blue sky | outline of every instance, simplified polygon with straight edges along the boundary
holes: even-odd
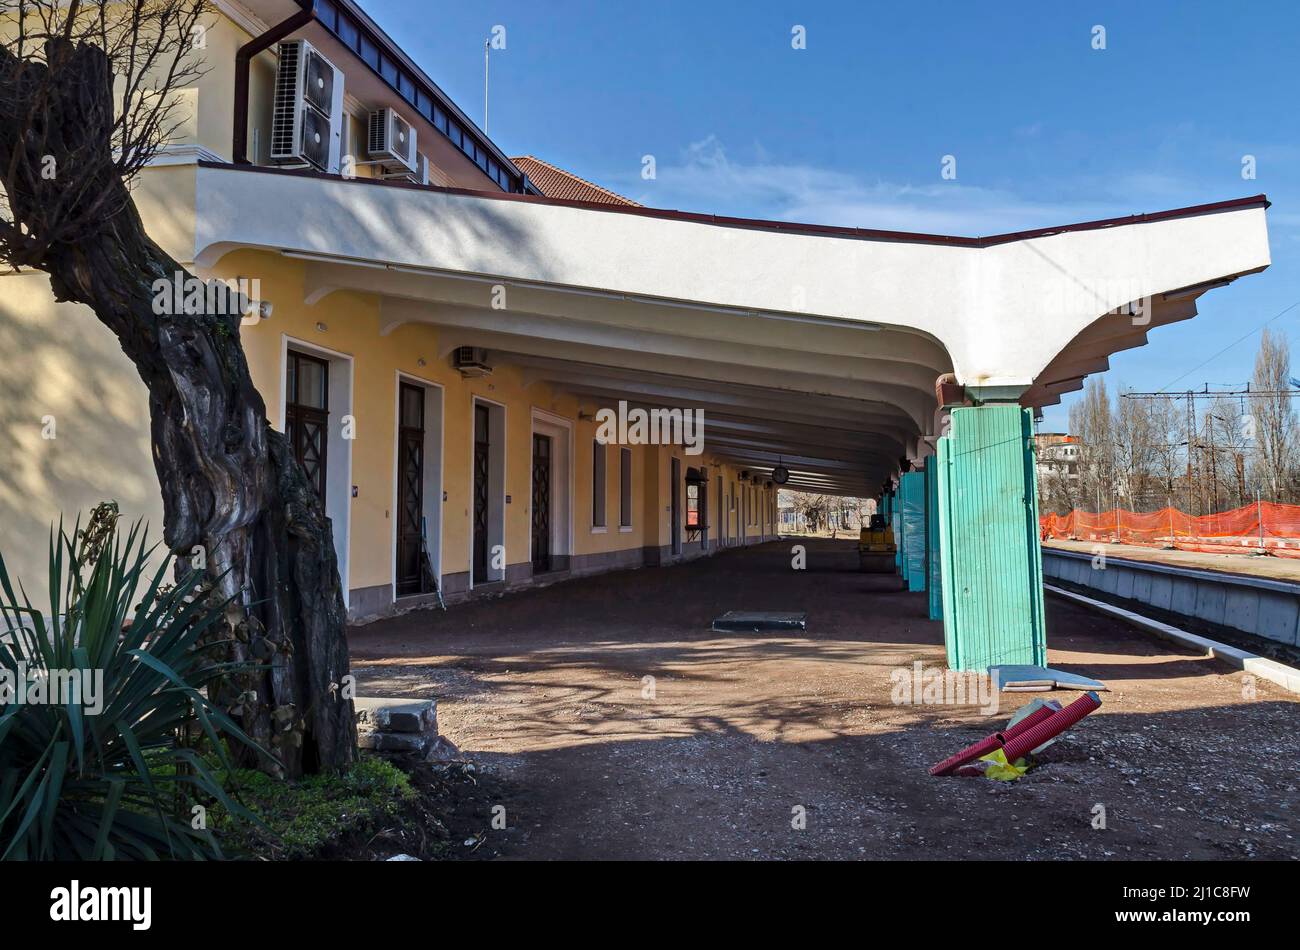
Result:
[[[1148,346],[1113,357],[1106,383],[1145,389],[1243,383],[1250,377],[1260,326],[1300,299],[1300,4],[1285,0],[1256,2],[1028,3],[700,2],[495,2],[431,4],[426,0],[363,0],[363,6],[475,121],[483,114],[483,41],[496,24],[506,27],[506,49],[492,52],[490,133],[507,154],[534,154],[651,206],[852,226],[979,235],[1176,207],[1265,192],[1270,198],[1271,269],[1203,296],[1196,320],[1153,331]],[[1300,305],[1270,323],[1291,340],[1300,370]],[[1048,408],[1043,429],[1065,429],[1067,404]],[[939,162],[946,153],[957,158],[957,181],[942,181]],[[658,179],[642,181],[641,158],[655,155]],[[791,49],[791,28],[806,27],[807,49]],[[1092,49],[1093,26],[1106,27],[1106,50]],[[1256,156],[1256,179],[1242,178],[1244,155]]]

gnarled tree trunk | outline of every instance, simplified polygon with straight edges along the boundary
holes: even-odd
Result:
[[[38,117],[42,129],[0,118],[0,170],[14,221],[35,237],[45,209],[72,192],[93,196],[109,210],[71,239],[59,240],[25,261],[20,247],[8,249],[11,262],[47,272],[56,299],[84,304],[114,333],[148,389],[153,457],[164,500],[164,541],[171,552],[187,557],[200,545],[219,592],[232,600],[233,660],[258,661],[262,669],[229,677],[218,699],[233,710],[246,731],[280,760],[269,768],[291,776],[346,765],[356,757],[356,731],[345,679],[349,672],[344,606],[330,524],[283,436],[269,426],[263,400],[253,385],[241,343],[239,313],[173,313],[155,305],[155,281],[187,276],[185,270],[150,240],[109,151],[112,83],[107,57],[96,45],[47,43],[46,62],[21,61],[0,46],[0,98],[11,97],[1,112]],[[52,181],[4,172],[17,167],[41,168],[42,155],[20,154],[38,139],[60,172]]]

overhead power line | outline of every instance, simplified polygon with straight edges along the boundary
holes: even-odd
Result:
[[[1298,300],[1246,333],[1211,356],[1161,388],[1162,393],[1178,382],[1217,359],[1229,350],[1243,342],[1296,307],[1300,305],[1300,300]]]

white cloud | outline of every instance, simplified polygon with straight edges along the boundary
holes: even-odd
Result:
[[[937,160],[932,183],[867,181],[850,174],[821,167],[772,161],[758,145],[751,161],[734,161],[714,135],[690,145],[676,163],[659,163],[655,182],[636,181],[622,185],[640,202],[655,207],[798,222],[892,230],[977,236],[1105,217],[1114,212],[1105,202],[1055,203],[1030,200],[1009,191],[962,184],[960,161],[957,181],[940,180]]]

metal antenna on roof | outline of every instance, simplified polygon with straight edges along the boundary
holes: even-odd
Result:
[[[487,37],[484,47],[484,133],[488,135],[488,117],[489,95],[488,77],[489,75],[489,53],[491,40]]]

